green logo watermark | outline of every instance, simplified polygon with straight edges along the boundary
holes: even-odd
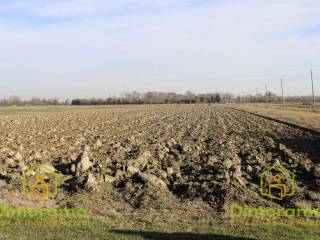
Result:
[[[241,224],[248,225],[252,225],[271,224],[276,225],[287,224],[285,225],[301,224],[320,225],[320,209],[300,208],[260,207],[256,207],[242,206],[238,204],[232,204],[229,210],[230,222],[237,225]],[[268,198],[273,201],[281,202],[286,198],[295,195],[295,174],[287,169],[279,163],[276,163],[265,170],[259,175],[260,185],[260,194],[264,197]]]
[[[16,208],[5,205],[0,205],[0,226],[25,225],[29,226],[33,225],[40,226],[53,226],[60,225],[71,226],[87,224],[89,219],[89,214],[87,209],[81,208]],[[59,188],[59,173],[52,166],[44,164],[38,164],[33,167],[21,173],[21,189],[23,196],[30,200],[36,201],[36,203],[52,200],[57,196]]]

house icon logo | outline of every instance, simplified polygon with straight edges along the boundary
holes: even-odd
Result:
[[[58,192],[59,180],[59,176],[53,167],[43,164],[38,164],[33,167],[29,169],[22,173],[22,193],[28,197],[34,200],[39,201],[46,201],[52,199],[56,196]]]
[[[261,195],[267,197],[271,199],[280,200],[280,201],[289,196],[293,196],[295,192],[295,174],[290,171],[283,166],[279,163],[275,163],[275,164],[268,168],[259,175],[260,181],[260,191]]]

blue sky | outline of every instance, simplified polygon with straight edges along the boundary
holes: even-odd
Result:
[[[183,92],[190,90],[197,92],[221,91],[237,94],[254,94],[256,88],[262,93],[266,82],[270,90],[280,93],[280,78],[284,79],[286,95],[310,94],[309,68],[314,68],[316,93],[320,93],[320,2],[316,0],[241,1],[211,0],[68,0],[16,1],[1,0],[0,5],[0,99],[15,94],[27,99],[33,96],[68,98],[96,96],[100,97],[132,91],[172,91]]]

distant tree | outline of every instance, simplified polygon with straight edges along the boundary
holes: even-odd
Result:
[[[276,94],[269,91],[265,93],[265,100],[267,97],[268,96],[269,101],[272,102],[279,101],[279,99],[277,95]]]
[[[186,98],[188,103],[190,104],[194,101],[195,95],[193,92],[189,91],[187,91],[184,95]]]
[[[70,99],[67,99],[64,101],[64,105],[70,105]]]
[[[197,97],[197,103],[204,103],[205,98],[203,97],[205,96],[201,96],[201,95]]]
[[[20,105],[21,103],[21,99],[17,96],[10,96],[8,99],[8,105]]]
[[[80,99],[73,99],[71,103],[71,105],[81,105],[81,103]]]
[[[53,105],[58,105],[59,103],[59,101],[57,97],[52,97],[54,98],[49,99],[50,104]]]
[[[131,95],[132,95],[132,98],[134,103],[138,103],[141,97],[141,94],[139,92],[135,91],[133,91]]]
[[[144,95],[145,103],[152,104],[153,102],[154,96],[154,92],[148,92]]]
[[[214,100],[216,102],[214,103],[219,103],[219,105],[222,101],[220,100],[222,100],[220,94],[217,94]]]
[[[233,94],[229,93],[223,93],[221,97],[223,102],[225,103],[229,103],[233,102],[235,97],[234,96]]]

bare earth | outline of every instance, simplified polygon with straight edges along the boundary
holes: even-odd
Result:
[[[0,115],[0,181],[1,185],[0,201],[11,206],[33,206],[80,207],[89,209],[91,216],[100,216],[119,215],[134,219],[145,218],[152,222],[156,218],[165,222],[184,221],[188,222],[203,221],[210,221],[218,216],[222,218],[226,217],[231,203],[239,203],[255,206],[283,206],[320,208],[320,167],[319,163],[320,151],[319,137],[292,127],[222,106],[196,105],[152,105],[146,106],[83,108],[54,112],[5,115]],[[53,167],[61,176],[58,197],[45,203],[39,203],[26,199],[21,193],[20,173],[37,163],[44,163]],[[285,202],[269,201],[259,194],[259,175],[266,167],[278,161],[297,175],[297,194]],[[302,113],[301,118],[305,119],[319,116],[312,113]]]

